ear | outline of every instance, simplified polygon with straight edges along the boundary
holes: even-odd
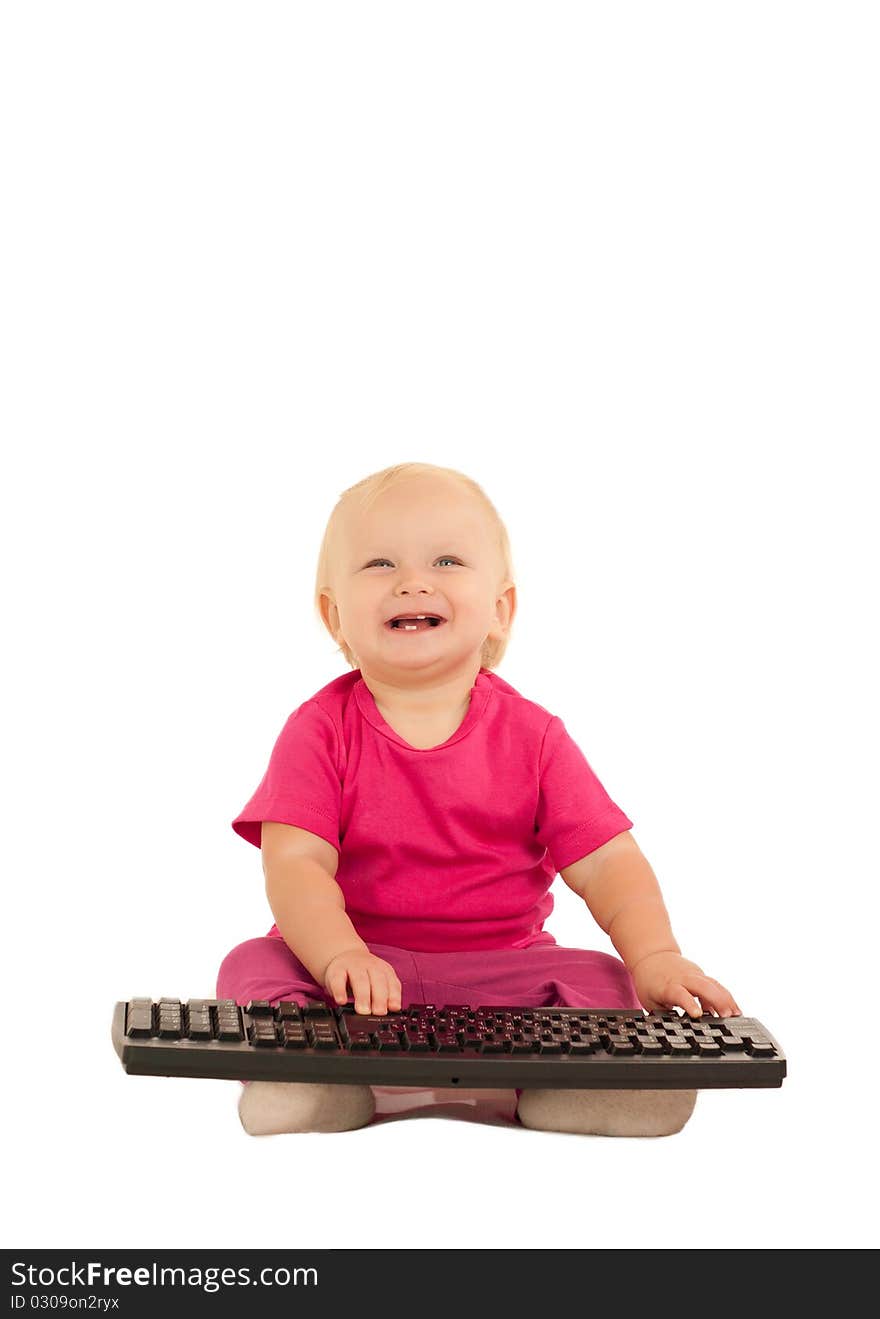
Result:
[[[517,605],[517,596],[516,587],[513,582],[505,581],[502,585],[496,604],[496,613],[500,630],[499,635],[506,633],[510,628],[516,613]],[[494,629],[490,632],[490,636],[495,634]]]
[[[320,606],[321,618],[331,635],[335,637],[339,627],[339,617],[337,607],[331,596],[326,592],[322,592],[320,598]]]

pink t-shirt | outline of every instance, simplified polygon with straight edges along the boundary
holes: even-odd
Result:
[[[463,723],[444,743],[429,749],[414,748],[384,720],[359,670],[349,671],[324,687],[290,714],[275,744],[264,778],[231,827],[243,838],[259,848],[263,820],[299,826],[327,840],[340,852],[336,880],[344,895],[347,914],[363,940],[427,953],[525,947],[557,942],[542,926],[554,907],[550,887],[557,873],[633,825],[605,790],[560,718],[523,696],[491,670],[480,669]],[[281,937],[274,924],[268,934]]]

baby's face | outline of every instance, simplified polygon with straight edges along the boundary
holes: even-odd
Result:
[[[442,679],[476,664],[485,638],[504,636],[515,612],[515,585],[503,577],[503,561],[488,517],[477,498],[455,484],[422,477],[409,480],[383,493],[364,514],[349,516],[340,529],[333,556],[333,583],[322,604],[324,617],[337,641],[346,641],[361,670],[379,678],[397,679],[405,672]],[[390,618],[403,614],[439,615],[444,621],[435,626],[425,620],[412,629],[389,625]]]

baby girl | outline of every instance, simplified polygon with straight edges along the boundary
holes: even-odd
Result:
[[[522,695],[496,674],[510,635],[517,601],[507,532],[495,508],[479,484],[455,470],[410,462],[381,471],[345,491],[330,515],[319,557],[315,607],[351,668],[294,709],[278,736],[265,775],[232,828],[261,851],[268,901],[276,921],[267,935],[242,942],[223,959],[216,996],[238,1001],[322,998],[334,1006],[352,999],[356,1013],[384,1015],[420,1003],[621,1008],[739,1014],[731,992],[680,953],[654,872],[630,832],[633,823],[611,799],[560,718]],[[679,1132],[694,1110],[695,1090],[524,1089],[511,1092],[511,1120],[530,1128],[598,1135],[659,1136]],[[407,1103],[408,1089],[364,1085],[244,1082],[238,1113],[249,1134],[354,1130]],[[580,898],[620,955],[558,945],[543,925],[554,905],[549,890],[557,874]],[[420,1111],[425,1096],[413,1088],[411,1112]]]

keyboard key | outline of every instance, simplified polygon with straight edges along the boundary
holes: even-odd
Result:
[[[217,1011],[217,1040],[222,1041],[240,1041],[244,1038],[238,1008],[233,1004],[231,1008],[219,1007]]]
[[[255,1047],[274,1047],[277,1043],[274,1021],[262,1018],[258,1018],[248,1025],[248,1042]]]
[[[335,1020],[334,1015],[330,1007],[324,1002],[317,1000],[308,1000],[301,1010],[304,1017],[329,1020]]]
[[[126,1033],[129,1038],[149,1038],[152,1034],[152,1013],[151,1009],[140,1008],[134,1011],[129,1010],[127,1020]]]
[[[279,1030],[282,1037],[287,1038],[297,1038],[308,1039],[308,1033],[305,1025],[302,1021],[289,1019],[282,1019],[279,1023]]]
[[[213,1039],[213,1033],[209,1018],[205,1018],[193,1019],[191,1016],[186,1038],[193,1040],[208,1040]]]

